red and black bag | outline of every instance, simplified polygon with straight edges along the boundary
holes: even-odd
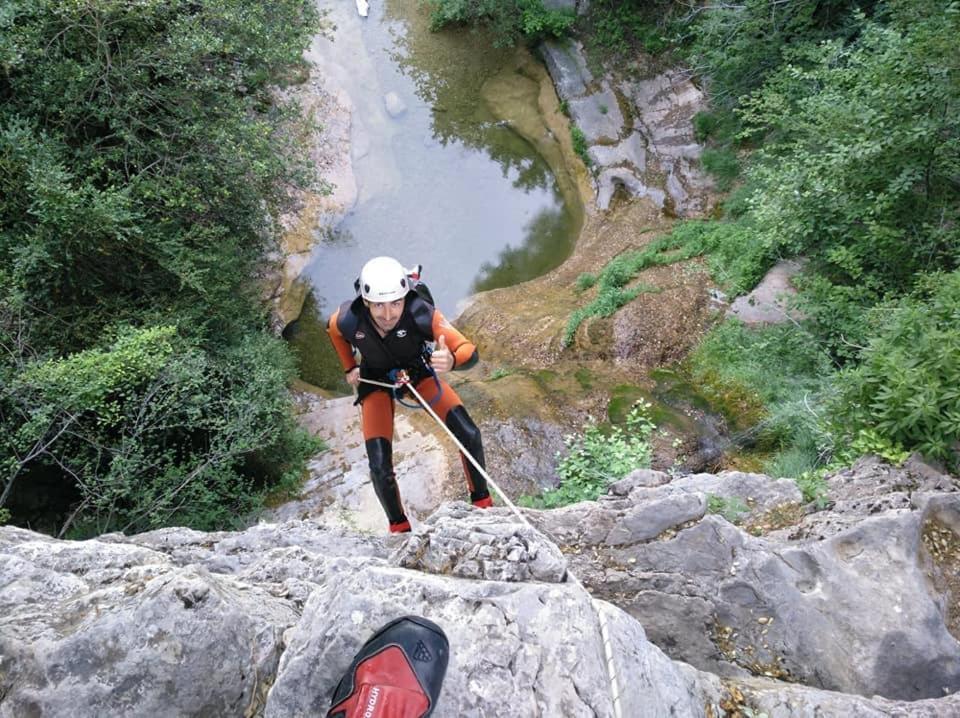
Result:
[[[442,629],[434,623],[421,617],[407,616],[390,622],[374,634],[361,648],[334,692],[332,704],[326,718],[427,718],[432,713],[439,695],[449,659],[449,642]]]

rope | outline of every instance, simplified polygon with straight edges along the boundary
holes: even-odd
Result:
[[[411,384],[407,382],[392,384],[361,378],[359,381],[387,388],[394,389],[404,385],[430,414],[453,441],[461,452],[481,474],[520,521],[533,530],[538,531],[504,492],[443,422],[428,403]],[[611,687],[611,694],[615,718],[622,718],[620,706],[620,690],[615,669],[613,653],[607,623],[598,600],[592,596],[580,580],[568,568],[567,573],[569,581],[584,590],[591,598],[591,603],[599,620],[601,636],[605,657],[606,668]]]

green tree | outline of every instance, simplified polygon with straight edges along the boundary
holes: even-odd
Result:
[[[252,276],[278,231],[275,217],[289,204],[289,187],[313,182],[298,142],[299,108],[280,88],[303,76],[302,53],[320,26],[312,1],[280,0],[268,4],[243,0],[83,0],[13,0],[0,8],[0,380],[0,499],[18,520],[15,497],[32,493],[29,504],[48,499],[35,488],[41,484],[74,501],[68,512],[52,520],[60,531],[138,530],[175,521],[205,527],[228,524],[254,505],[261,488],[301,469],[310,445],[293,424],[286,388],[291,366],[284,345],[270,336]]]
[[[698,74],[706,78],[714,104],[727,107],[736,105],[740,97],[762,86],[767,77],[781,66],[796,46],[834,38],[849,39],[857,33],[858,24],[851,14],[856,9],[871,11],[877,0],[795,0],[787,3],[777,0],[746,0],[735,4],[721,3],[700,4],[677,22],[688,22],[689,44],[685,52]]]
[[[873,437],[874,444],[920,452],[930,457],[946,461],[956,467],[960,453],[960,302],[960,271],[949,274],[934,274],[924,279],[915,294],[884,307],[876,312],[880,325],[862,355],[862,361],[856,366],[845,369],[837,378],[832,414],[835,432],[849,442]]]
[[[477,24],[489,27],[494,36],[494,44],[498,47],[514,45],[520,39],[536,40],[545,36],[562,37],[572,26],[576,16],[571,12],[546,9],[541,0],[428,0],[431,7],[431,26],[435,31],[452,24]]]
[[[960,185],[960,67],[941,54],[960,30],[960,4],[952,3],[945,14],[915,18],[906,29],[865,21],[859,39],[848,46],[836,41],[807,47],[773,75],[762,90],[743,101],[741,113],[751,132],[766,138],[750,176],[755,188],[748,201],[751,219],[757,229],[757,241],[770,256],[802,254],[812,257],[819,280],[820,314],[825,320],[841,295],[859,300],[861,309],[885,297],[908,292],[922,272],[955,269],[960,261]]]

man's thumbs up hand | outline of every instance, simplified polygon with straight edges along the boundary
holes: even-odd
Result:
[[[432,368],[437,372],[447,372],[453,369],[454,363],[453,355],[447,347],[444,335],[440,335],[438,339],[430,360]]]

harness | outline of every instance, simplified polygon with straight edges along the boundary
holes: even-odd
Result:
[[[413,289],[406,294],[403,313],[394,329],[384,336],[380,336],[361,297],[342,303],[338,316],[337,327],[341,334],[361,355],[360,369],[362,378],[379,383],[362,383],[358,389],[357,404],[374,391],[389,391],[394,398],[409,409],[420,407],[403,401],[408,384],[416,384],[431,375],[439,391],[431,403],[438,401],[442,392],[441,383],[429,361],[431,351],[426,345],[432,341],[434,306]],[[392,385],[389,389],[381,384]]]

